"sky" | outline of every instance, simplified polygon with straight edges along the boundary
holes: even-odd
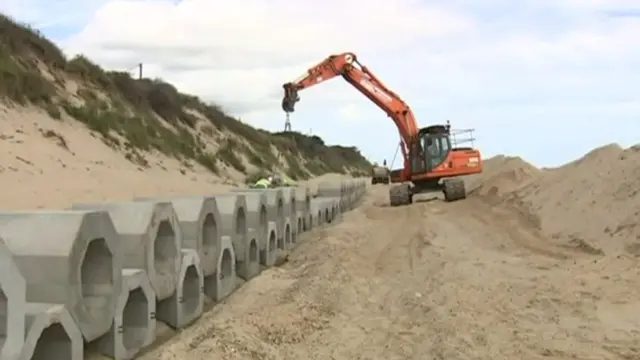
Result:
[[[1,0],[0,10],[37,28],[60,45],[69,56],[82,52],[107,69],[129,70],[142,61],[146,76],[162,78],[176,85],[182,92],[192,93],[255,126],[277,131],[284,128],[285,115],[281,108],[282,84],[297,78],[311,66],[332,54],[351,52],[412,108],[420,127],[450,121],[454,129],[474,128],[475,145],[486,157],[498,154],[518,155],[539,166],[553,166],[575,159],[597,146],[615,142],[627,147],[640,142],[640,0],[325,0],[316,2],[289,0],[249,0],[239,1],[193,0]],[[327,143],[357,146],[371,161],[392,160],[400,139],[394,124],[382,111],[340,77],[300,92],[301,100],[291,118],[293,130],[320,135]],[[400,158],[395,159],[394,167],[401,166]]]

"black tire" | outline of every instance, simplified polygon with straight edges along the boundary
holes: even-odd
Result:
[[[465,184],[463,180],[458,178],[448,179],[443,180],[443,192],[445,201],[449,202],[461,200],[466,198],[466,193]]]
[[[394,207],[399,206],[403,206],[411,204],[412,202],[413,195],[409,184],[401,184],[393,186],[389,190],[390,206]]]
[[[388,185],[390,182],[389,178],[385,178],[383,181],[383,184]]]
[[[376,178],[372,178],[371,183],[371,185],[375,185],[377,184],[377,180]]]

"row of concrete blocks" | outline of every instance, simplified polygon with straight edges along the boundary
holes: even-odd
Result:
[[[289,251],[298,241],[301,233],[334,221],[344,212],[356,207],[366,190],[366,182],[360,179],[319,184],[316,198],[303,187],[262,190],[239,189],[228,193],[199,197],[139,199],[123,203],[74,205],[69,211],[0,212],[0,360],[83,360],[85,349],[90,348],[114,359],[131,359],[155,340],[155,325],[157,319],[177,329],[184,328],[201,316],[205,297],[217,302],[229,296],[243,281],[247,281],[275,263],[279,251]]]

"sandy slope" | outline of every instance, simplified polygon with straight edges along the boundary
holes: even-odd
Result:
[[[96,202],[119,199],[129,199],[136,196],[152,196],[160,194],[200,194],[224,189],[229,187],[233,179],[224,181],[211,175],[207,170],[196,166],[192,171],[173,159],[157,156],[149,156],[151,168],[143,170],[125,159],[122,153],[116,152],[91,135],[81,123],[73,121],[56,121],[38,111],[24,109],[20,111],[9,110],[0,106],[0,182],[5,190],[0,192],[0,203],[6,209],[63,208],[75,202]]]
[[[510,210],[494,207],[477,198],[451,204],[434,201],[401,208],[386,208],[386,187],[376,187],[364,207],[346,215],[338,226],[311,233],[290,257],[290,262],[282,267],[265,271],[207,314],[194,326],[175,336],[169,343],[143,356],[143,360],[251,359],[620,359],[640,356],[635,345],[640,327],[640,277],[636,259],[629,257],[596,257],[554,245],[540,235],[535,225]]]

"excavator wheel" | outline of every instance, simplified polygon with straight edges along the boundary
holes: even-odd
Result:
[[[390,205],[392,207],[408,205],[412,203],[413,197],[412,188],[411,190],[410,184],[401,184],[393,186],[389,189]]]
[[[377,180],[374,176],[371,181],[371,185],[375,185],[377,184]]]
[[[466,193],[465,184],[463,180],[459,178],[454,178],[452,179],[445,179],[442,184],[443,188],[443,192],[445,201],[450,202],[465,199],[466,197]]]
[[[387,185],[391,182],[390,181],[388,177],[386,178],[381,182],[386,185]]]

